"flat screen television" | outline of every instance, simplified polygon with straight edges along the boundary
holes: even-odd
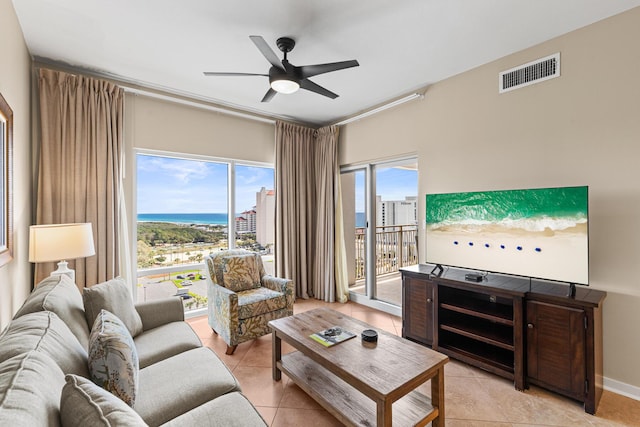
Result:
[[[588,239],[588,186],[571,187],[435,194],[426,194],[426,261],[433,264],[515,275],[585,285],[589,284]]]

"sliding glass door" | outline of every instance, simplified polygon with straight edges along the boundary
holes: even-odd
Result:
[[[367,296],[366,282],[367,268],[367,222],[366,187],[367,167],[345,171],[341,175],[341,184],[342,196],[346,255],[348,260],[348,275],[350,291]]]
[[[418,182],[416,158],[409,158],[342,169],[341,178],[345,227],[345,243],[347,255],[351,299],[396,314],[400,314],[401,298],[401,279],[399,268],[418,263],[417,244],[417,188]]]
[[[375,250],[376,264],[375,297],[379,300],[398,306],[402,305],[402,296],[400,268],[418,263],[417,254],[417,164],[416,159],[376,165],[375,169],[376,198],[375,202],[376,210]]]

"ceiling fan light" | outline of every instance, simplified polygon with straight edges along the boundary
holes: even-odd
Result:
[[[286,94],[291,94],[297,91],[300,87],[299,83],[293,80],[285,79],[279,79],[275,80],[272,80],[270,83],[272,89],[279,93]]]

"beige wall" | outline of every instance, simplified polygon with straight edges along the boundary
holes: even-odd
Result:
[[[218,157],[271,163],[275,160],[274,141],[275,130],[273,124],[259,122],[198,108],[138,95],[128,94],[126,98],[127,124],[127,139],[131,147]]]
[[[0,268],[0,331],[6,326],[14,314],[20,307],[31,289],[31,269],[28,259],[28,228],[31,223],[31,192],[30,181],[31,177],[30,148],[30,66],[31,62],[11,0],[0,0],[0,92],[12,108],[14,117],[13,166],[14,259],[8,264]]]
[[[637,45],[640,35],[640,7],[630,11],[430,86],[424,100],[410,102],[394,109],[348,125],[341,132],[341,164],[351,164],[413,152],[418,152],[419,170],[420,218],[424,218],[424,193],[580,185],[590,186],[590,286],[609,292],[604,307],[604,361],[606,378],[640,388],[640,341],[637,330],[640,320],[640,279],[636,273],[640,252],[640,58]],[[561,77],[501,95],[498,95],[498,72],[560,51],[561,55]],[[421,224],[421,238],[425,234]]]

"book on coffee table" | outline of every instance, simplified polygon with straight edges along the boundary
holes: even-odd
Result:
[[[353,333],[345,330],[338,326],[335,326],[324,330],[310,335],[312,339],[327,347],[329,347],[354,337],[357,336]]]

